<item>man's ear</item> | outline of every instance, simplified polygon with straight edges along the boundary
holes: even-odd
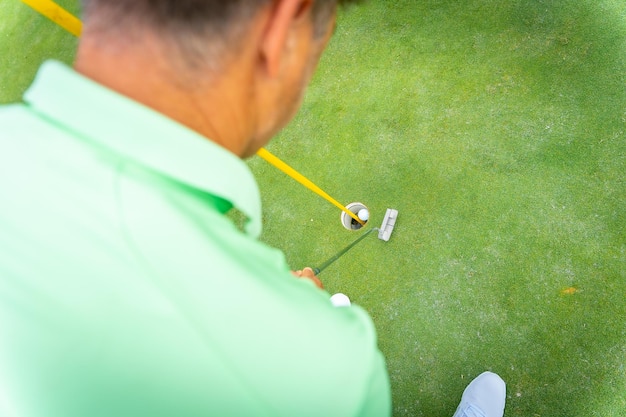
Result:
[[[261,45],[261,58],[266,71],[269,76],[275,76],[279,74],[281,60],[286,49],[289,32],[293,29],[295,24],[305,18],[309,19],[312,5],[312,0],[274,0],[271,9]]]

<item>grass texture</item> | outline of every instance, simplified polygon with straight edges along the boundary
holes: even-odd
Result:
[[[18,0],[1,0],[0,5],[0,104],[20,101],[24,90],[30,85],[40,64],[47,59],[54,59],[68,63],[73,62],[77,43],[77,38],[69,34]],[[67,10],[78,16],[79,3],[75,0],[62,0],[56,2]]]
[[[387,206],[399,209],[399,218],[390,243],[368,238],[321,274],[329,292],[344,292],[373,315],[388,362],[396,416],[451,416],[466,384],[485,369],[499,373],[508,383],[507,416],[618,416],[626,413],[626,152],[626,4],[620,1],[426,1],[369,1],[344,13],[297,118],[268,148],[343,203],[360,201],[372,210],[372,225],[379,226]],[[359,235],[341,228],[338,210],[261,161],[251,160],[264,195],[266,241],[285,250],[293,267],[319,264]]]
[[[507,417],[564,416],[623,416],[626,411],[626,115],[626,3],[620,0],[467,0],[371,0],[341,13],[338,27],[296,118],[268,148],[344,204],[358,200],[369,207],[373,216],[367,228],[379,225],[387,207],[399,209],[399,218],[392,239],[386,243],[370,236],[321,274],[329,292],[343,292],[372,313],[393,384],[394,416],[451,416],[466,384],[485,369],[499,373],[508,383]],[[362,234],[342,229],[339,210],[256,157],[248,161],[260,182],[264,203],[265,241],[284,250],[292,267],[317,266]],[[71,63],[77,40],[15,0],[0,3],[0,102],[17,101],[44,59],[52,57]],[[78,2],[69,0],[60,3],[75,13]]]

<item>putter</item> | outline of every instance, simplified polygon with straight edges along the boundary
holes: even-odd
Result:
[[[315,275],[318,275],[325,269],[346,253],[373,232],[377,230],[379,239],[385,241],[389,241],[395,225],[398,214],[397,210],[388,208],[380,228],[373,228],[365,233],[356,240],[318,267],[313,269]]]

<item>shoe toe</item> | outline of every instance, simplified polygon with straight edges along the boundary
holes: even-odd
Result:
[[[481,410],[485,417],[502,417],[504,411],[506,396],[506,384],[497,374],[490,372],[484,372],[473,380],[464,391],[459,408],[454,416],[479,416]]]

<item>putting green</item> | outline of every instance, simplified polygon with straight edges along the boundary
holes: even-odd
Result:
[[[329,292],[343,292],[370,311],[379,330],[381,347],[387,357],[394,395],[395,416],[451,416],[466,383],[486,369],[500,373],[508,383],[507,416],[617,416],[626,412],[626,320],[626,214],[626,58],[626,4],[619,1],[499,1],[400,1],[371,1],[345,12],[297,118],[268,148],[344,203],[361,201],[371,209],[373,226],[379,224],[387,206],[399,209],[399,219],[390,242],[367,239],[327,269],[322,276]],[[258,160],[249,162],[260,180],[265,204],[265,241],[283,249],[294,267],[318,264],[358,236],[341,227],[338,210]]]
[[[387,358],[394,396],[394,416],[451,416],[466,383],[485,369],[499,373],[508,382],[507,416],[622,416],[626,411],[626,267],[626,3],[620,0],[563,0],[549,3],[526,0],[439,1],[371,0],[341,13],[339,24],[297,118],[268,148],[343,204],[359,201],[368,206],[372,218],[364,230],[352,233],[342,227],[339,210],[256,157],[249,162],[261,185],[264,203],[265,241],[284,250],[293,267],[317,266],[380,221],[387,207],[399,209],[399,218],[389,243],[370,236],[323,272],[323,279],[329,292],[343,292],[370,311],[379,331],[380,345]],[[76,40],[16,1],[2,3],[0,25],[0,102],[17,101],[42,60],[52,56],[70,63]],[[60,3],[75,12],[78,2],[69,0]]]

